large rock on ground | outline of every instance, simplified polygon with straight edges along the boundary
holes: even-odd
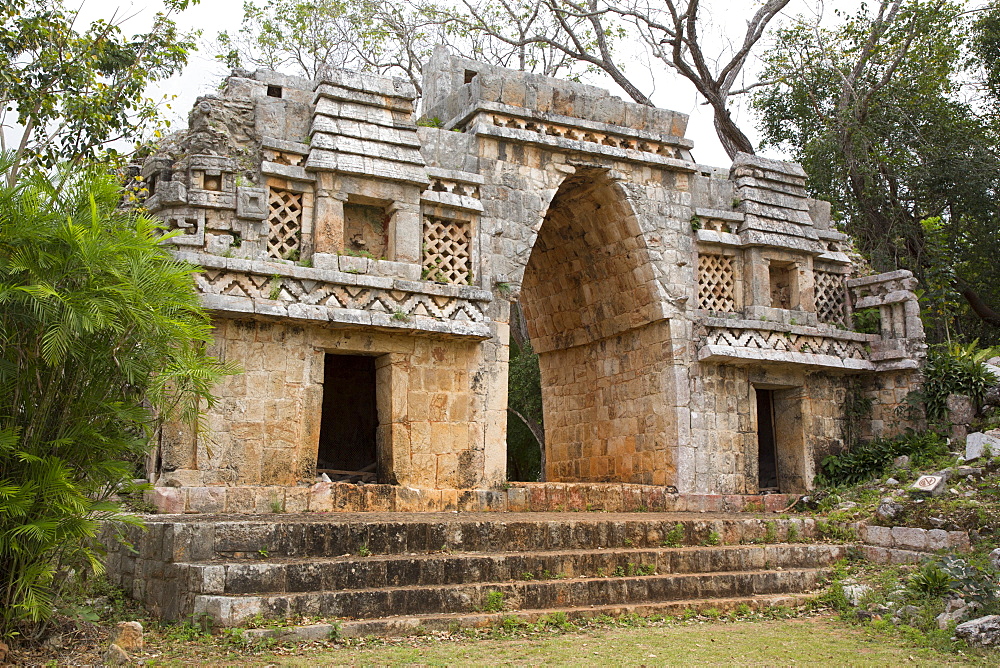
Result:
[[[143,627],[139,622],[131,621],[133,622],[121,622],[117,624],[116,634],[112,642],[124,650],[129,651],[142,650],[144,646]]]
[[[955,631],[957,637],[965,639],[971,645],[985,647],[993,647],[1000,646],[1000,615],[988,615],[959,624]]]
[[[985,455],[988,448],[992,455],[1000,454],[1000,433],[996,430],[991,430],[987,432],[975,432],[967,436],[966,441],[965,461],[971,461],[979,458]]]

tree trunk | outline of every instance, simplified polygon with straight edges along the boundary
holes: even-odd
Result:
[[[970,288],[961,288],[960,293],[967,302],[975,314],[984,322],[995,327],[1000,327],[1000,314],[984,302],[976,292]]]
[[[507,410],[520,419],[525,426],[530,430],[539,447],[540,453],[540,482],[544,482],[546,478],[545,464],[546,462],[546,456],[543,427],[537,422],[529,417],[510,407]]]

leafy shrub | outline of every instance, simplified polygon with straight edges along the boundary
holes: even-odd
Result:
[[[484,612],[501,612],[505,606],[505,593],[497,590],[491,590],[486,593],[486,599],[482,607]]]
[[[680,547],[682,544],[685,537],[685,531],[683,523],[678,522],[665,535],[663,540],[661,541],[661,545],[665,547]]]
[[[862,483],[887,471],[895,458],[902,455],[910,456],[917,463],[939,454],[947,453],[947,442],[940,436],[932,432],[906,434],[892,438],[879,438],[859,444],[841,454],[828,456],[821,462],[821,471],[816,477],[816,485],[827,486],[852,485]]]
[[[984,604],[1000,600],[1000,586],[996,581],[995,576],[977,568],[961,558],[951,555],[944,555],[939,563],[938,568],[952,580],[952,588],[960,592],[965,599]]]
[[[854,331],[870,334],[881,334],[881,313],[878,307],[858,310],[853,313],[854,327]]]
[[[923,401],[927,419],[933,422],[947,419],[947,409],[946,402],[949,394],[962,394],[970,396],[977,402],[981,401],[987,389],[998,382],[997,378],[984,367],[983,362],[996,354],[997,349],[979,349],[976,341],[966,345],[954,344],[933,347],[929,352],[927,362],[924,369],[924,382],[917,396]]]
[[[938,564],[932,562],[925,565],[911,576],[907,586],[913,591],[931,597],[939,597],[943,596],[953,589],[955,584],[950,575],[940,568]]]
[[[139,521],[121,510],[113,496],[137,490],[131,482],[147,451],[148,440],[157,418],[177,410],[191,420],[198,414],[198,400],[212,401],[209,389],[225,369],[204,353],[212,329],[193,289],[193,266],[175,261],[159,238],[159,223],[142,215],[117,211],[122,191],[111,177],[77,167],[49,178],[34,174],[12,185],[0,177],[0,525],[0,639],[51,617],[64,595],[70,594],[89,576],[103,572],[99,530]],[[10,167],[0,156],[0,176]]]

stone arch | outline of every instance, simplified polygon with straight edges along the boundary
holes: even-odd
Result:
[[[664,318],[655,272],[637,217],[622,188],[605,169],[581,169],[563,181],[551,201],[532,248],[522,284],[521,297],[527,328],[540,362],[546,438],[546,479],[552,481],[615,481],[664,485],[676,483],[676,428],[674,392],[671,382],[673,361],[669,322]]]

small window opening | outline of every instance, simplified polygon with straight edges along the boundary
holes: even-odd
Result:
[[[203,186],[204,190],[217,191],[222,191],[222,178],[220,174],[215,175],[205,174],[203,182]]]
[[[282,98],[283,91],[281,86],[273,85],[267,85],[267,96],[272,97],[278,98]]]
[[[390,216],[385,207],[365,204],[346,203],[344,207],[344,248],[349,252],[377,259],[384,259],[388,250],[388,237]]]
[[[374,482],[378,481],[376,438],[378,419],[376,407],[376,357],[327,354],[325,358],[323,396],[317,468],[317,475],[326,474],[334,481],[359,482]]]
[[[771,302],[771,308],[792,309],[792,266],[788,264],[776,263],[772,262],[769,266],[769,271]]]
[[[149,178],[147,184],[147,192],[149,197],[151,197],[155,194],[158,178],[157,174],[152,174]]]
[[[777,462],[777,448],[774,415],[774,392],[770,390],[755,389],[757,406],[758,446],[758,491],[778,491],[779,486]]]
[[[474,79],[477,76],[478,72],[471,70],[465,70],[464,75],[464,83],[467,84],[471,83]]]

